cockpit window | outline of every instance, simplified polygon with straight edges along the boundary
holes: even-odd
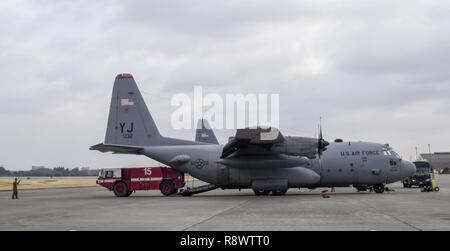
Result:
[[[112,170],[108,170],[107,172],[106,170],[105,177],[106,178],[113,178],[114,177],[113,172]]]
[[[386,147],[382,149],[383,155],[388,156],[393,156],[399,158],[400,158],[399,154],[394,151],[391,147]]]
[[[430,167],[417,167],[417,169],[416,174],[419,175],[426,175],[431,173],[432,172]]]
[[[99,177],[104,178],[112,178],[114,177],[114,173],[113,170],[101,170],[99,174]]]
[[[414,162],[417,172],[416,170],[416,175],[420,176],[421,175],[430,175],[432,172],[432,167],[428,162],[418,161],[416,162]]]
[[[391,155],[392,155],[396,157],[400,157],[399,156],[395,151],[392,150],[390,151]]]

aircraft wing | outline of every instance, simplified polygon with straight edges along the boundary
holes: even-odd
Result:
[[[230,138],[229,142],[224,146],[222,153],[221,158],[226,158],[235,153],[240,152],[246,155],[269,155],[274,154],[270,149],[273,145],[284,142],[285,140],[283,136],[278,129],[274,128],[250,128],[238,129],[236,133],[235,137]]]
[[[304,167],[310,165],[310,159],[318,157],[319,139],[315,138],[297,137],[285,137],[280,133],[278,129],[272,128],[262,129],[264,128],[246,128],[237,130],[235,137],[230,138],[229,142],[223,147],[221,158],[217,163],[234,168],[253,168],[255,169]]]
[[[140,154],[140,152],[145,148],[141,147],[127,146],[120,145],[106,144],[101,143],[90,147],[89,149],[92,150],[97,150],[104,153],[105,152],[112,152],[115,154]]]

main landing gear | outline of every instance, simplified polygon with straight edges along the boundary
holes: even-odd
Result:
[[[373,191],[374,189],[375,193],[383,193],[385,190],[385,185],[383,184],[378,184],[373,186]]]
[[[272,196],[278,196],[285,195],[287,191],[287,189],[285,190],[261,190],[253,189],[254,192],[256,196],[269,196],[267,195],[272,194]]]
[[[377,185],[369,186],[355,186],[358,192],[368,191],[370,192],[374,191],[376,193],[383,193],[388,190],[387,189],[384,184],[375,184]]]

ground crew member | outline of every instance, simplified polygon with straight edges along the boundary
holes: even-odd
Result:
[[[13,183],[13,188],[12,199],[18,199],[18,188],[17,188],[21,181],[22,180],[18,180],[16,177]]]

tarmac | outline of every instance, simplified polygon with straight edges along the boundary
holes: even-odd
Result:
[[[102,187],[70,189],[55,189],[19,191],[19,200],[11,200],[11,192],[0,192],[0,230],[56,230],[67,231],[90,230],[186,230],[190,231],[203,230],[236,230],[262,231],[271,230],[353,230],[373,231],[396,230],[450,230],[450,175],[436,175],[441,192],[422,192],[418,189],[403,188],[400,182],[387,186],[395,191],[378,194],[367,192],[357,192],[352,188],[337,188],[328,199],[321,196],[322,189],[311,190],[305,189],[290,189],[286,196],[254,196],[252,190],[216,190],[190,197],[173,196],[169,197],[162,196],[159,191],[140,191],[127,198],[116,198],[113,193]]]

